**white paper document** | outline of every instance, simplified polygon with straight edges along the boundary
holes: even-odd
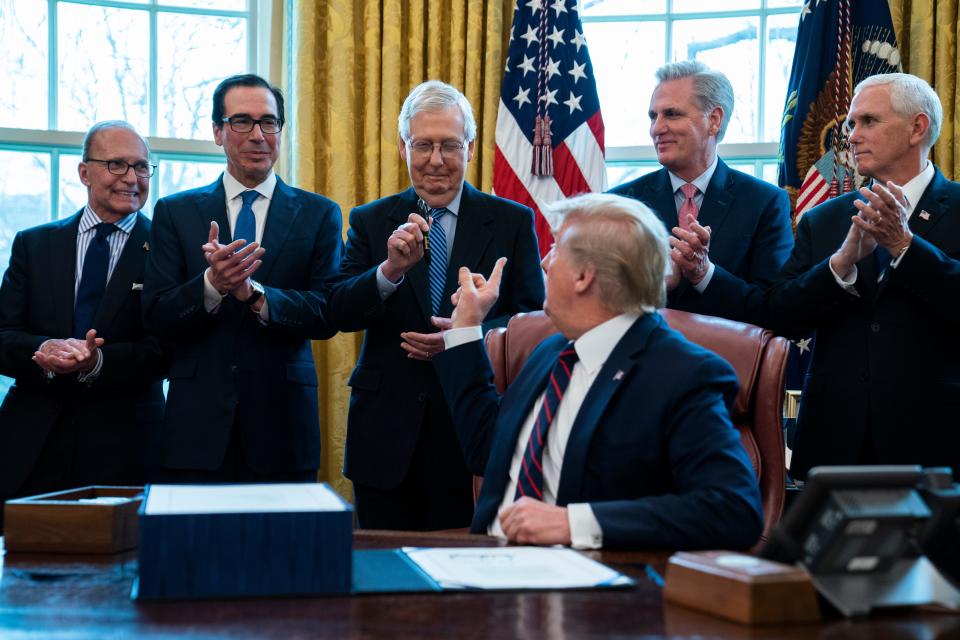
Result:
[[[402,549],[408,558],[444,589],[563,589],[629,585],[634,583],[631,579],[573,550],[565,548],[523,547],[463,548],[408,548]]]
[[[308,483],[284,484],[191,485],[150,485],[145,506],[145,515],[203,514],[212,513],[267,513],[288,512],[343,511],[347,506],[326,484]]]

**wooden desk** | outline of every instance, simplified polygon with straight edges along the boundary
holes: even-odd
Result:
[[[135,604],[128,598],[137,568],[136,552],[109,557],[10,554],[3,558],[0,579],[0,637],[17,637],[210,639],[215,638],[493,638],[548,638],[553,639],[678,636],[702,636],[724,638],[862,638],[873,640],[892,638],[960,638],[960,616],[937,614],[891,614],[862,622],[836,620],[820,625],[798,625],[791,628],[749,628],[722,621],[662,602],[659,589],[645,576],[644,562],[662,572],[667,554],[599,552],[593,556],[636,578],[640,585],[633,590],[520,593],[473,593],[218,601]],[[356,548],[387,548],[405,545],[436,546],[493,546],[497,542],[487,537],[462,534],[399,534],[395,532],[359,531],[354,534]]]

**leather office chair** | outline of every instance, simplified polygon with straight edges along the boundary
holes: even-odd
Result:
[[[784,376],[789,344],[786,339],[774,336],[771,332],[749,324],[664,308],[661,313],[671,327],[681,333],[689,340],[721,356],[735,369],[740,388],[731,411],[731,419],[751,460],[759,482],[764,513],[764,541],[781,516],[784,503],[785,469],[785,453],[782,428]],[[544,338],[556,332],[553,322],[541,311],[515,315],[505,328],[496,328],[486,333],[485,344],[493,368],[496,387],[501,394],[516,377],[530,353]],[[482,478],[474,478],[475,497],[479,495]]]

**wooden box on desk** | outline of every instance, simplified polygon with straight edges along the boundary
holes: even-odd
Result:
[[[137,513],[142,499],[143,487],[89,486],[81,488],[10,500],[5,505],[4,547],[11,552],[48,552],[110,554],[136,548],[138,540],[138,524]],[[98,501],[98,499],[114,499],[107,501]]]
[[[706,551],[693,553],[683,552],[675,554],[669,559],[665,577],[664,598],[669,601],[744,624],[778,624],[790,622],[812,622],[820,619],[816,592],[808,573],[801,568],[727,551]]]

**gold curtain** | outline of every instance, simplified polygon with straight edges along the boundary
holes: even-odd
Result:
[[[478,149],[465,177],[477,187],[488,191],[492,184],[494,137],[499,96],[514,0],[482,2],[463,0],[301,0],[294,2],[289,31],[291,57],[287,77],[291,100],[290,157],[294,185],[323,194],[339,203],[344,212],[344,231],[348,225],[347,215],[352,207],[407,188],[410,181],[397,149],[397,117],[404,98],[414,86],[427,79],[441,79],[461,88],[473,106],[478,125]],[[361,334],[341,334],[330,340],[314,343],[323,443],[320,476],[345,497],[351,496],[350,484],[341,475],[348,403],[346,382],[359,354]]]
[[[960,174],[960,148],[954,134],[960,124],[958,109],[956,78],[958,56],[957,47],[958,25],[958,0],[889,0],[892,19],[897,36],[904,71],[926,79],[940,96],[944,112],[943,124],[939,139],[933,150],[933,159],[946,177],[953,179]]]

